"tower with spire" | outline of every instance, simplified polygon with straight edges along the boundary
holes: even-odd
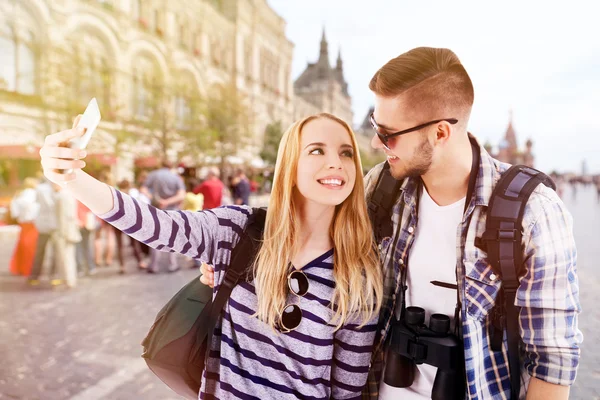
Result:
[[[519,149],[516,133],[513,124],[513,113],[511,109],[509,112],[509,122],[504,137],[499,144],[497,153],[491,155],[500,161],[509,163],[514,165],[517,164],[523,164],[532,167],[534,166],[534,156],[532,152],[533,143],[532,139],[528,139],[524,150]]]
[[[351,125],[353,116],[351,108],[351,99],[348,90],[348,85],[344,77],[343,64],[341,52],[341,48],[339,49],[335,66],[331,66],[329,58],[329,45],[326,37],[325,26],[323,28],[320,44],[319,55],[317,61],[313,63],[307,63],[307,67],[294,83],[294,91],[300,102],[296,118],[302,118],[306,114],[310,114],[318,112],[329,112],[346,121]]]

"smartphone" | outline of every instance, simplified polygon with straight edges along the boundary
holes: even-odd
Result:
[[[100,111],[97,103],[96,98],[92,98],[88,104],[83,114],[76,127],[77,128],[84,127],[84,134],[81,136],[70,140],[68,144],[69,147],[75,149],[85,149],[89,142],[91,137],[98,125],[101,119]],[[64,174],[68,174],[72,173],[72,168],[60,171]]]
[[[69,143],[69,147],[76,149],[85,149],[91,137],[98,125],[101,119],[100,111],[97,103],[96,98],[92,98],[88,104],[76,128],[84,127],[85,131],[84,135],[80,137],[72,139]]]

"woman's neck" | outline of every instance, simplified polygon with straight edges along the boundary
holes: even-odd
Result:
[[[300,243],[299,250],[307,248],[323,249],[328,250],[333,246],[333,241],[330,234],[330,227],[332,223],[335,212],[335,206],[317,204],[309,200],[303,199],[297,202],[298,206],[298,211],[299,231],[297,237]]]

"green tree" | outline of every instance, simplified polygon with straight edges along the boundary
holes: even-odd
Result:
[[[268,125],[265,129],[263,147],[261,151],[260,156],[268,165],[274,165],[276,161],[278,148],[283,132],[281,121],[277,121]]]
[[[221,173],[223,174],[229,157],[237,155],[239,151],[249,146],[252,140],[250,124],[251,116],[244,97],[233,84],[223,84],[214,86],[207,98],[202,109],[202,115],[203,125],[202,134],[196,136],[196,147],[202,149],[204,154],[219,159]]]

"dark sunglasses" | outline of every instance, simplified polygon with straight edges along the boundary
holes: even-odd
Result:
[[[396,138],[402,135],[419,130],[423,128],[440,122],[445,121],[453,125],[459,121],[454,118],[444,119],[440,119],[424,123],[414,127],[404,130],[393,133],[387,134],[380,133],[384,130],[377,124],[374,118],[374,114],[372,112],[370,115],[370,122],[372,127],[377,135],[379,139],[385,147],[389,150],[393,150],[397,142]]]
[[[290,304],[285,306],[280,314],[279,326],[278,327],[281,332],[286,333],[291,332],[299,326],[302,319],[302,311],[298,305],[294,304]],[[303,297],[308,292],[309,282],[305,274],[301,271],[295,270],[288,275],[288,287],[291,292],[300,297]]]

